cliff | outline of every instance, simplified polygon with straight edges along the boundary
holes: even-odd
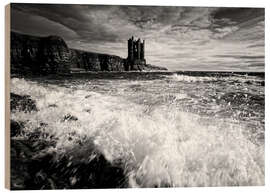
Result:
[[[17,33],[11,32],[11,73],[21,73],[26,74],[24,73],[35,74],[48,74],[65,73],[69,73],[70,65],[70,53],[69,49],[63,39],[59,37],[55,36],[41,37],[37,37],[26,35],[19,34]]]
[[[11,74],[20,74],[24,75],[31,74],[43,75],[50,74],[67,74],[73,71],[124,71],[135,70],[140,71],[163,70],[167,70],[167,69],[150,65],[143,65],[131,66],[127,62],[127,60],[122,58],[118,56],[113,55],[89,52],[69,48],[65,42],[62,38],[57,36],[39,37],[21,34],[15,32],[11,32]]]
[[[83,51],[74,49],[70,49],[71,57],[71,68],[78,68],[85,69],[85,71],[126,71],[125,67],[126,63],[124,59],[118,56],[105,54],[96,53]]]

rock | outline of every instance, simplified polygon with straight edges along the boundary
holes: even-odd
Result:
[[[57,36],[42,37],[38,37],[11,32],[11,73],[14,73],[22,75],[33,74],[43,75],[48,74],[54,74],[69,73],[70,65],[70,54],[69,49],[63,39]]]
[[[30,180],[31,178],[29,171],[30,169],[30,164],[26,163],[31,159],[27,159],[30,154],[31,151],[29,149],[25,144],[19,142],[19,140],[17,140],[11,139],[11,151],[10,149],[11,155],[11,163],[10,161],[11,167],[11,189],[14,190],[25,189],[26,185],[25,186],[25,181]]]
[[[83,68],[87,71],[125,71],[124,64],[125,60],[122,58],[118,56],[113,55],[96,53],[92,52],[88,52],[74,49],[70,49],[72,54],[72,58],[71,60],[73,65],[71,66],[74,68]]]
[[[15,140],[11,139],[11,190],[23,190],[46,189],[78,189],[101,188],[124,188],[128,187],[127,178],[121,166],[107,161],[103,154],[97,149],[91,139],[84,141],[81,145],[75,144],[71,149],[65,149],[65,153],[48,151],[49,148],[54,146],[53,140],[52,142],[41,140]]]
[[[30,98],[30,96],[26,95],[21,96],[13,93],[10,93],[10,105],[11,111],[16,111],[16,110],[20,111],[29,112],[33,111],[37,111],[37,109],[35,101]]]
[[[155,65],[146,64],[143,68],[144,71],[167,71],[168,69],[164,67],[154,66]]]
[[[23,140],[24,139],[11,139],[11,189],[14,190],[34,189],[38,189],[51,188],[47,184],[47,179],[42,181],[42,186],[37,186],[41,181],[41,176],[44,175],[43,170],[50,166],[49,162],[52,158],[52,154],[47,153],[40,157],[36,156],[47,149],[52,146],[53,143],[48,141],[40,140],[35,141],[27,139]],[[47,162],[47,166],[43,169],[44,165],[40,165],[40,162]]]
[[[55,104],[51,104],[47,106],[50,108],[54,108],[59,107]]]
[[[62,120],[62,122],[69,121],[77,121],[78,119],[78,118],[69,114],[67,114],[67,116],[66,114]]]
[[[17,122],[13,120],[11,120],[10,127],[10,136],[12,137],[16,136],[20,134],[24,126],[24,123],[22,122]]]
[[[60,37],[56,36],[51,36],[43,38],[42,37],[40,44],[40,49],[42,53],[40,58],[42,62],[43,66],[41,66],[41,71],[46,72],[46,74],[62,74],[69,73],[70,65],[70,60],[71,54],[70,56],[70,51],[64,40]]]

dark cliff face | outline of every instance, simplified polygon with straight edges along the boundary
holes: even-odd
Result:
[[[87,71],[125,71],[125,59],[122,58],[118,56],[103,54],[83,51],[74,49],[70,49],[71,53],[71,59],[72,67],[75,68],[82,68],[86,70]]]
[[[73,71],[73,69],[79,69],[85,71],[126,71],[133,70],[138,71],[147,70],[145,71],[154,70],[164,70],[164,68],[155,67],[150,65],[143,64],[133,65],[128,64],[126,59],[113,55],[104,54],[89,52],[73,49],[68,48],[65,42],[61,37],[55,36],[42,37],[38,37],[11,32],[11,73],[19,74],[23,75],[32,74],[40,75],[53,74],[67,74]]]
[[[69,49],[66,44],[62,38],[56,36],[42,37],[37,37],[19,34],[11,32],[11,73],[16,73],[23,74],[27,73],[32,74],[49,74],[64,73],[68,73],[70,68],[70,53]]]

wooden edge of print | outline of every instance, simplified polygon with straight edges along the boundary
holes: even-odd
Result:
[[[10,4],[7,4],[5,8],[5,188],[10,189]]]

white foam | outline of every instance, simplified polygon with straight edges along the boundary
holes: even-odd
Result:
[[[220,80],[227,81],[238,81],[243,83],[247,81],[253,82],[262,81],[263,79],[262,80],[258,80],[258,78],[253,77],[255,76],[239,75],[234,74],[231,76],[222,76],[218,77],[214,76],[192,76],[180,74],[175,73],[173,74],[168,76],[164,76],[175,81],[188,82],[197,82],[214,81]]]
[[[13,78],[11,82],[11,91],[17,94],[27,94],[37,101],[38,112],[29,113],[17,112],[12,114],[12,119],[19,120],[27,122],[26,129],[33,130],[42,122],[47,123],[46,131],[53,134],[59,138],[56,148],[57,152],[65,152],[65,149],[76,145],[76,140],[84,137],[93,138],[96,145],[104,154],[106,158],[112,162],[121,158],[125,163],[125,170],[129,178],[130,187],[177,186],[217,186],[240,185],[264,185],[264,147],[255,145],[248,140],[242,133],[242,126],[223,120],[212,118],[205,118],[195,114],[182,112],[171,106],[159,106],[151,107],[151,113],[146,113],[148,106],[133,103],[121,98],[84,90],[73,90],[50,85],[45,87],[33,82]],[[67,113],[77,117],[79,121],[60,122]],[[75,133],[73,140],[69,140],[70,133]],[[54,108],[48,108],[52,104],[58,105]]]

